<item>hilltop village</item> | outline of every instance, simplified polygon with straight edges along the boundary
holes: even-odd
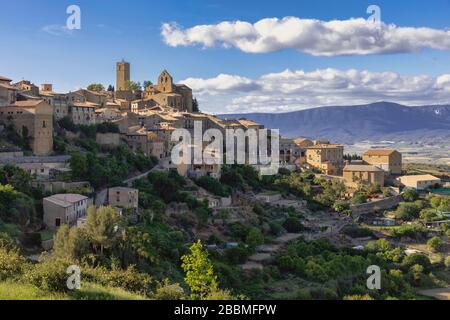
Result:
[[[253,298],[358,298],[383,299],[395,297],[414,298],[438,293],[424,289],[450,285],[445,269],[450,267],[449,251],[450,220],[449,172],[406,167],[402,162],[402,154],[395,150],[371,149],[360,155],[345,153],[344,146],[332,142],[302,137],[281,137],[279,148],[279,173],[273,176],[260,176],[258,166],[221,164],[175,164],[171,162],[172,132],[177,129],[194,130],[194,122],[199,121],[204,129],[217,129],[225,135],[226,129],[263,130],[264,126],[249,119],[228,119],[201,112],[191,88],[175,82],[167,70],[162,71],[154,85],[150,80],[142,85],[131,80],[131,68],[129,62],[121,61],[116,64],[116,84],[107,88],[100,84],[91,84],[87,88],[65,93],[54,92],[52,84],[36,85],[27,80],[15,81],[0,75],[0,240],[17,244],[23,251],[23,259],[38,266],[48,262],[49,257],[83,261],[95,280],[98,266],[114,271],[118,263],[123,270],[145,280],[140,284],[121,285],[111,280],[93,281],[97,286],[116,287],[144,297],[155,298],[188,291],[181,275],[179,257],[187,251],[187,245],[200,239],[211,258],[222,288],[230,289],[225,298],[241,294]],[[383,266],[391,287],[371,293],[364,286],[367,266],[376,263]],[[59,289],[41,287],[41,275],[33,273],[31,277],[39,290],[51,295]],[[12,278],[26,276],[19,270],[10,274]],[[123,229],[121,238],[112,230]]]

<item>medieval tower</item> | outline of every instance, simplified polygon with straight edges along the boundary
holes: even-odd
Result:
[[[126,82],[130,80],[130,65],[129,63],[122,60],[122,61],[117,63],[116,70],[116,86],[115,90],[118,91],[122,91],[126,90],[125,86]]]

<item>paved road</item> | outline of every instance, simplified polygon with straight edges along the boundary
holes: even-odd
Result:
[[[159,166],[161,165],[157,165],[150,170],[141,174],[130,178],[123,181],[123,182],[129,186],[131,186],[134,181],[147,177],[150,173],[157,170],[161,170],[163,168]]]

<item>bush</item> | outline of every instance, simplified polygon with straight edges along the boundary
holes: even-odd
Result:
[[[182,287],[177,283],[172,284],[168,279],[165,279],[165,280],[158,284],[158,285],[153,295],[153,298],[157,300],[182,300],[186,299],[186,296]]]
[[[404,200],[408,202],[412,202],[416,201],[419,197],[419,194],[417,190],[410,188],[406,188],[403,192],[403,194],[402,195]]]
[[[304,226],[303,226],[298,218],[289,217],[284,221],[283,226],[285,230],[291,233],[296,233],[300,232],[304,230]]]
[[[350,204],[348,202],[340,200],[338,200],[334,203],[333,208],[336,212],[338,212],[343,213],[348,210],[350,209]]]
[[[90,281],[98,283],[105,286],[121,288],[127,291],[144,295],[150,294],[150,286],[152,283],[152,278],[147,274],[138,272],[135,267],[131,266],[124,270],[113,266],[112,270],[109,270],[103,267],[88,268],[83,272]]]
[[[26,261],[24,257],[22,257],[16,249],[8,249],[5,247],[0,247],[0,281],[3,281],[19,275],[23,272],[23,269],[26,264]]]
[[[436,236],[428,240],[427,244],[432,250],[437,251],[438,251],[443,247],[444,243],[439,237]]]
[[[417,224],[414,224],[410,225],[403,225],[397,229],[392,230],[389,234],[393,237],[398,238],[405,237],[409,237],[415,239],[421,239],[427,236],[428,232],[426,228],[421,225]]]
[[[431,267],[431,263],[429,259],[426,255],[419,253],[414,253],[405,257],[403,260],[402,264],[404,268],[408,270],[409,269],[415,265],[419,265],[422,266],[425,272],[429,271]]]
[[[199,186],[212,193],[217,196],[225,197],[230,195],[230,191],[222,184],[216,179],[213,178],[208,176],[204,176],[195,180],[195,183]]]
[[[260,230],[256,228],[251,228],[248,233],[246,237],[246,243],[252,250],[256,248],[258,246],[264,243],[264,236]]]
[[[395,213],[395,217],[398,219],[407,220],[405,221],[410,221],[414,219],[419,218],[420,212],[420,208],[418,208],[416,204],[412,203],[400,203],[399,207],[396,209]]]
[[[358,238],[371,237],[374,235],[372,231],[370,229],[364,228],[357,226],[348,226],[343,229],[343,233],[347,235],[352,238]]]
[[[43,290],[49,291],[64,292],[68,290],[67,283],[68,273],[67,275],[67,270],[69,263],[65,261],[55,259],[51,259],[37,264],[27,269],[24,275],[23,280],[34,285],[39,288]]]
[[[447,269],[450,270],[450,256],[447,256],[445,259],[444,264]]]
[[[278,236],[280,235],[283,229],[282,225],[279,223],[275,222],[271,222],[269,223],[270,231],[273,235]]]
[[[366,194],[360,192],[360,193],[355,194],[351,201],[353,205],[355,205],[362,204],[367,202],[367,198]]]
[[[225,256],[227,260],[230,264],[235,265],[245,263],[246,260],[249,254],[248,250],[242,245],[239,246],[235,248],[227,249],[225,252]]]

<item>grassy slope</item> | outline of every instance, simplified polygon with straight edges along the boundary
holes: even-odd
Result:
[[[46,292],[31,285],[9,282],[0,282],[0,300],[141,300],[145,299],[144,297],[116,288],[103,287],[97,284],[87,283],[79,290],[67,293],[58,293],[58,294]]]

